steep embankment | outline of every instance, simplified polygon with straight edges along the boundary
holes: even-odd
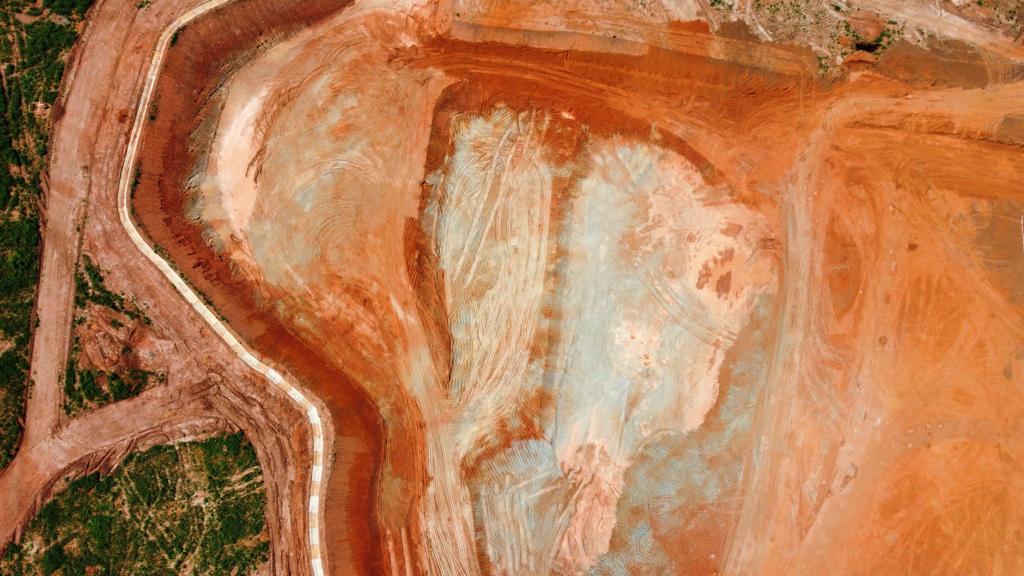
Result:
[[[348,1],[274,2],[245,1],[232,3],[190,24],[176,35],[165,61],[145,130],[133,198],[133,214],[147,235],[185,271],[189,281],[212,300],[222,314],[232,320],[232,326],[251,345],[304,382],[331,382],[330,394],[320,396],[332,411],[336,435],[333,472],[328,478],[325,523],[348,528],[328,531],[323,547],[328,552],[328,565],[351,566],[357,572],[374,573],[379,563],[372,541],[376,530],[369,504],[378,451],[378,423],[362,392],[346,384],[348,377],[323,361],[266,314],[262,314],[258,296],[238,282],[225,261],[208,251],[199,231],[183,213],[188,200],[182,185],[201,154],[201,143],[192,139],[201,119],[218,103],[212,97],[223,78],[247,59],[288,36],[346,8]]]

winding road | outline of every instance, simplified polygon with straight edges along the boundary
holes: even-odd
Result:
[[[160,36],[149,67],[134,119],[119,180],[118,193],[118,211],[121,223],[137,249],[155,265],[192,307],[233,351],[244,362],[278,388],[287,393],[294,403],[306,413],[313,437],[313,459],[308,506],[308,522],[311,568],[315,576],[324,575],[320,538],[321,494],[323,488],[324,454],[324,439],[323,426],[319,411],[308,392],[304,392],[251,352],[245,346],[204,302],[174,268],[147,243],[131,218],[130,199],[137,154],[145,121],[165,55],[175,35],[180,29],[201,16],[231,2],[233,0],[212,0],[186,12],[169,25]]]

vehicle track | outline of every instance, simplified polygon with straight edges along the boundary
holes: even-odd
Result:
[[[234,0],[212,0],[186,12],[169,25],[162,33],[156,45],[133,122],[118,185],[118,212],[121,223],[134,244],[145,257],[155,265],[192,307],[234,352],[246,364],[288,395],[306,414],[313,435],[313,453],[308,510],[308,526],[311,569],[314,576],[322,576],[324,572],[320,540],[321,491],[324,485],[322,481],[324,466],[324,438],[322,421],[317,407],[310,395],[288,381],[277,371],[248,350],[165,259],[160,256],[146,241],[131,218],[130,199],[137,154],[144,124],[166,53],[178,31],[199,17],[229,3]]]

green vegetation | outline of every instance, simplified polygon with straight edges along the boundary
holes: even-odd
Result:
[[[123,314],[132,319],[138,319],[148,324],[148,320],[141,311],[137,305],[126,300],[123,295],[115,293],[106,288],[102,271],[91,259],[88,255],[83,254],[81,260],[79,268],[75,276],[76,287],[75,296],[76,308],[84,308],[86,304],[90,302]]]
[[[860,50],[878,55],[882,53],[904,34],[904,25],[894,20],[888,20],[885,27],[875,39],[867,39],[863,37],[846,21],[842,21],[843,33],[852,40],[855,50]]]
[[[75,25],[81,21],[92,0],[44,0],[42,7],[25,0],[4,0],[0,5],[0,469],[10,461],[20,441],[24,400],[27,392],[29,347],[33,325],[32,312],[39,271],[39,204],[41,200],[41,174],[44,169],[51,123],[50,108],[55,101],[67,54],[77,35]]]
[[[148,387],[152,380],[162,379],[164,375],[133,368],[123,370],[107,371],[80,368],[78,364],[80,349],[79,341],[75,337],[64,378],[64,412],[71,416],[115,402],[127,399],[137,395]]]
[[[87,10],[93,2],[93,0],[43,0],[44,7],[58,14],[68,18],[72,18],[81,19]]]
[[[11,545],[0,561],[0,573],[13,576],[36,574],[68,576],[85,574],[106,575],[250,574],[268,559],[269,545],[265,524],[265,502],[262,474],[252,445],[239,433],[199,442],[157,447],[128,457],[113,476],[94,474],[72,481],[66,490],[44,506],[28,527],[20,545]]]
[[[824,45],[823,41],[827,38],[827,29],[835,19],[836,5],[820,2],[809,2],[805,0],[755,0],[750,7],[754,13],[754,17],[761,27],[769,33],[772,40],[777,42],[812,41],[816,44]]]
[[[120,367],[110,371],[82,368],[79,364],[81,343],[78,335],[74,335],[64,376],[64,412],[70,416],[135,396],[148,387],[152,381],[162,379],[163,375],[128,367]],[[136,304],[125,299],[123,295],[113,292],[106,287],[102,271],[87,255],[83,254],[75,278],[76,283],[75,296],[76,313],[75,324],[78,325],[85,321],[86,307],[91,304],[108,309],[127,318],[149,324],[149,318],[144,315]],[[126,324],[114,316],[109,322],[111,327],[119,330]],[[122,358],[131,353],[132,349],[126,345],[121,351]]]
[[[905,24],[889,19],[886,26],[874,41],[878,46],[878,53],[883,52],[904,35],[905,28]]]
[[[821,76],[827,76],[831,71],[831,66],[827,57],[819,54],[816,57],[818,65],[818,71]]]
[[[864,40],[848,21],[844,20],[840,23],[846,36],[857,42],[863,42]]]
[[[1015,36],[1021,33],[1023,23],[1020,17],[1024,8],[1024,4],[1019,0],[976,0],[976,5],[984,10],[975,11],[981,22],[990,26],[1000,28],[1005,28],[1010,35]]]

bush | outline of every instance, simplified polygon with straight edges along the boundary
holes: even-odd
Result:
[[[11,545],[0,558],[0,574],[52,574],[59,571],[61,575],[98,574],[250,574],[267,559],[269,550],[265,524],[263,483],[259,476],[254,479],[243,462],[227,462],[225,446],[235,446],[242,456],[253,449],[239,433],[229,436],[175,446],[162,446],[129,456],[112,476],[91,474],[71,482],[66,490],[44,506],[26,528],[25,541],[40,543],[25,550]],[[228,478],[239,478],[224,492],[206,491],[203,503],[195,498],[209,481],[203,462],[209,452],[216,453]],[[186,558],[192,562],[190,571],[184,570]]]
[[[69,18],[77,16],[80,17],[84,15],[93,2],[93,0],[44,0],[44,6],[54,12]]]
[[[43,556],[42,561],[42,565],[43,573],[48,576],[61,569],[66,564],[67,560],[63,547],[58,544],[49,548]]]
[[[36,215],[40,186],[40,176],[48,149],[49,117],[33,115],[33,103],[41,101],[53,104],[64,69],[64,56],[77,37],[73,23],[79,22],[93,0],[44,0],[43,7],[68,18],[73,24],[55,24],[36,3],[20,1],[4,3],[4,23],[0,39],[0,58],[5,80],[0,87],[0,337],[15,344],[0,360],[0,468],[6,466],[20,440],[22,416],[27,378],[28,345],[31,335],[33,301],[39,274],[39,223]],[[19,13],[41,16],[38,20],[25,24],[14,16]]]
[[[22,54],[24,65],[29,67],[44,64],[48,66],[54,66],[59,60],[60,54],[72,45],[76,37],[76,32],[72,27],[55,23],[49,20],[42,19],[31,23],[26,28],[25,46]]]

